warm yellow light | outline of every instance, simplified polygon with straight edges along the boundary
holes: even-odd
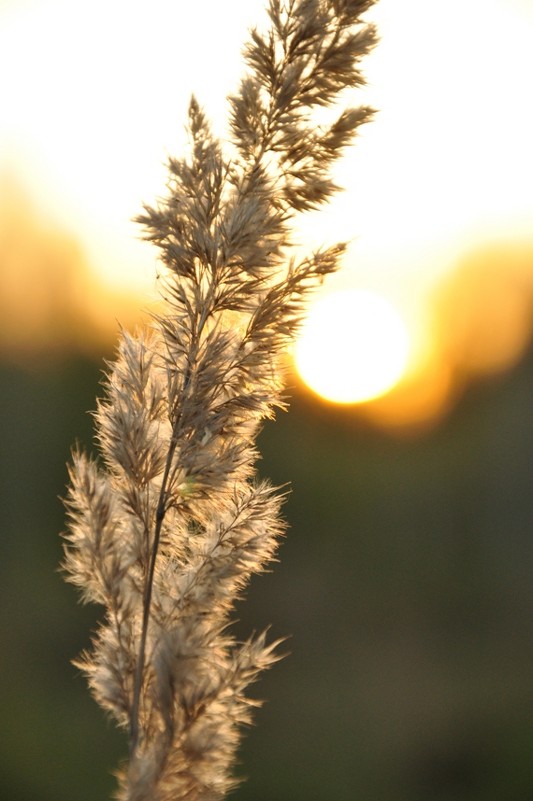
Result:
[[[303,327],[295,348],[295,361],[298,372],[309,387],[324,398],[339,403],[361,403],[384,395],[398,383],[406,368],[409,349],[409,340],[406,326],[397,311],[385,298],[373,292],[358,290],[346,290],[334,293],[318,301],[313,307]]]
[[[362,67],[369,86],[346,101],[367,103],[380,111],[333,173],[335,182],[348,189],[318,214],[302,215],[295,237],[307,253],[329,242],[355,240],[342,270],[346,286],[367,282],[400,299],[409,330],[409,364],[404,378],[406,336],[402,323],[376,323],[380,312],[367,313],[358,302],[344,314],[337,309],[315,338],[307,333],[298,346],[298,370],[315,391],[340,403],[360,403],[383,395],[363,412],[386,425],[407,426],[441,416],[467,377],[506,369],[521,356],[530,338],[531,257],[516,275],[505,252],[497,276],[483,265],[471,277],[455,275],[463,255],[502,242],[530,243],[533,217],[533,161],[530,156],[533,133],[529,83],[533,68],[533,0],[484,0],[481,24],[480,3],[379,0],[367,15],[377,23],[381,42]],[[183,155],[188,141],[183,126],[190,92],[194,92],[223,142],[228,142],[226,95],[236,90],[243,67],[241,48],[248,27],[264,20],[265,0],[232,0],[231,5],[212,0],[201,3],[154,0],[147,4],[115,0],[0,0],[0,73],[10,78],[0,82],[0,333],[11,350],[47,340],[41,332],[47,325],[55,342],[71,336],[64,321],[72,319],[81,331],[87,317],[126,320],[115,293],[141,295],[143,305],[155,296],[157,248],[139,240],[141,229],[130,220],[165,192],[165,154]],[[91,280],[81,267],[84,263],[106,294],[113,293],[113,313],[97,294],[84,290]],[[15,246],[11,210],[29,208],[14,227],[21,242]],[[23,202],[15,206],[7,181],[22,192]],[[19,325],[21,310],[30,308],[32,324]],[[67,266],[67,240],[78,248]],[[56,276],[69,268],[59,284]]]

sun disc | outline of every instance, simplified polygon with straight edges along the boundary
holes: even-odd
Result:
[[[326,399],[338,403],[363,403],[384,395],[399,381],[406,369],[409,347],[407,329],[398,312],[385,298],[373,292],[358,290],[343,290],[330,295],[320,300],[313,306],[296,343],[294,356],[297,369],[304,382],[316,393]]]

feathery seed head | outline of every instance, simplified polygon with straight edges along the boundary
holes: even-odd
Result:
[[[373,112],[367,107],[342,109],[328,125],[317,124],[315,110],[337,105],[345,90],[363,84],[359,63],[376,41],[375,29],[361,20],[373,0],[269,0],[270,31],[251,31],[245,54],[248,71],[229,103],[231,147],[226,149],[213,137],[206,116],[193,96],[189,108],[190,147],[186,157],[169,159],[168,196],[155,207],[146,206],[139,220],[147,238],[158,247],[165,272],[161,283],[164,308],[147,329],[132,335],[122,331],[116,359],[109,367],[95,417],[101,463],[75,452],[71,467],[64,569],[85,600],[101,604],[106,612],[89,651],[78,661],[98,702],[129,732],[131,760],[119,779],[118,798],[127,801],[220,801],[237,782],[231,775],[242,724],[250,721],[252,702],[244,695],[249,684],[278,658],[275,643],[267,645],[264,633],[240,644],[227,632],[232,612],[253,574],[262,572],[273,559],[285,527],[279,516],[282,497],[266,483],[257,481],[255,441],[262,422],[283,406],[284,355],[300,324],[308,296],[338,265],[346,246],[339,244],[297,259],[291,253],[291,224],[296,214],[320,207],[336,190],[330,168]]]

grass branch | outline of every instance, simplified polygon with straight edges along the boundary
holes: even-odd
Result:
[[[292,225],[297,214],[323,206],[336,190],[330,169],[373,111],[367,107],[345,108],[344,92],[363,83],[358,65],[377,40],[374,29],[361,17],[373,3],[368,0],[269,0],[270,29],[264,35],[252,30],[245,50],[246,71],[237,92],[228,99],[231,141],[223,146],[212,134],[205,114],[193,97],[189,109],[190,150],[183,157],[169,159],[168,195],[156,206],[146,206],[139,218],[147,238],[158,248],[163,272],[161,313],[133,335],[122,331],[115,360],[110,365],[95,417],[99,460],[75,452],[71,464],[64,569],[86,601],[101,604],[106,612],[90,648],[79,661],[95,698],[129,735],[129,760],[119,775],[118,801],[221,801],[238,781],[233,771],[243,723],[250,722],[254,701],[247,696],[248,686],[277,659],[276,643],[267,643],[265,632],[240,643],[230,632],[234,609],[253,575],[265,571],[274,559],[285,528],[280,512],[284,493],[258,478],[256,440],[263,421],[285,406],[283,396],[285,355],[303,317],[309,297],[324,278],[339,267],[345,245],[334,244],[297,260],[293,252]],[[314,115],[322,107],[334,110],[335,122],[319,125]]]

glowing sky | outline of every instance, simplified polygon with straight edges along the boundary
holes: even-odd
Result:
[[[393,302],[407,322],[419,361],[432,351],[424,332],[428,297],[468,251],[498,241],[520,242],[533,239],[533,113],[530,84],[533,73],[533,4],[530,0],[449,0],[444,4],[419,0],[380,0],[369,16],[377,23],[382,42],[363,66],[369,86],[351,99],[380,109],[339,166],[336,180],[347,189],[326,210],[301,221],[300,237],[307,247],[346,239],[352,241],[343,270],[328,283],[327,291],[345,288],[375,290]],[[224,137],[225,96],[235,89],[242,70],[241,48],[248,28],[264,19],[263,0],[206,0],[202,3],[160,0],[145,3],[117,0],[0,0],[0,173],[15,177],[42,218],[76,238],[92,271],[110,287],[146,292],[154,283],[156,253],[138,239],[139,231],[129,220],[164,191],[166,154],[179,154],[185,139],[184,124],[189,96],[194,91],[214,123],[215,130]]]
[[[153,254],[131,239],[136,232],[129,222],[144,200],[151,200],[164,189],[164,154],[180,150],[188,95],[194,90],[221,131],[225,97],[235,86],[241,69],[240,49],[248,27],[262,17],[263,0],[236,0],[185,3],[174,0],[153,0],[149,5],[121,0],[19,0],[0,7],[0,163],[20,171],[41,203],[80,234],[94,266],[107,281],[135,281],[152,274]],[[364,67],[370,83],[365,98],[381,111],[338,170],[346,191],[327,212],[303,227],[308,238],[356,237],[348,263],[364,282],[379,284],[383,276],[391,283],[403,285],[405,272],[417,272],[424,282],[445,267],[463,242],[499,232],[522,234],[533,218],[533,161],[530,156],[533,127],[529,82],[533,73],[533,3],[516,0],[452,0],[442,5],[420,0],[380,0],[372,14],[379,26],[381,43]]]

